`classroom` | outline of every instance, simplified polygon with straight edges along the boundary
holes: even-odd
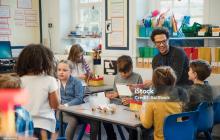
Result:
[[[220,140],[220,15],[220,0],[0,0],[0,139],[12,140],[38,140],[151,140]]]

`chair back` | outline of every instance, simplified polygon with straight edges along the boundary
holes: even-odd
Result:
[[[197,117],[198,124],[197,128],[198,130],[196,131],[201,132],[205,132],[211,130],[213,126],[214,122],[214,118],[213,103],[206,102],[202,102],[198,107],[197,112],[198,110],[198,119]]]
[[[194,112],[185,112],[178,114],[174,114],[167,117],[164,122],[164,126],[163,130],[164,136],[164,140],[195,140],[196,137],[197,127],[196,121],[197,115],[198,114],[197,111],[192,111]]]
[[[59,137],[55,140],[66,140],[66,137]]]
[[[219,124],[220,122],[220,101],[216,101],[216,103],[215,101],[213,107],[214,111],[214,124]]]

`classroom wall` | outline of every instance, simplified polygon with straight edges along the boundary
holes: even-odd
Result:
[[[42,16],[43,36],[43,42],[46,46],[51,47],[52,50],[57,54],[63,54],[65,49],[65,46],[68,45],[68,41],[64,39],[67,35],[71,29],[72,25],[72,13],[73,15],[72,8],[72,0],[42,0]],[[52,28],[48,28],[48,23],[52,23],[53,27]]]
[[[51,47],[54,52],[59,54],[63,54],[66,46],[70,42],[64,39],[71,29],[75,28],[77,18],[76,17],[76,13],[72,12],[76,7],[75,0],[60,0],[42,0],[43,16],[43,39],[45,44],[49,44],[48,23],[51,22],[53,23],[53,27],[51,32],[51,36],[52,43]],[[94,67],[97,74],[103,75],[103,61],[110,59],[115,60],[122,54],[131,56],[134,62],[134,70],[142,75],[143,79],[151,79],[152,73],[151,69],[136,68],[135,66],[136,50],[137,52],[136,41],[136,21],[141,19],[145,15],[156,8],[158,5],[158,0],[130,0],[130,13],[129,20],[130,24],[129,29],[129,34],[130,38],[129,41],[130,47],[129,45],[129,50],[120,50],[122,51],[114,50],[107,50],[103,46],[102,55],[101,53],[102,61],[102,65],[98,65]],[[218,14],[220,11],[218,5],[220,5],[220,0],[206,0],[206,13],[208,13],[205,19],[206,19],[205,23],[209,23],[213,24],[220,25],[220,17]],[[220,83],[220,75],[214,75],[209,78],[211,84]],[[105,84],[112,84],[113,82],[114,76],[109,75],[105,75]],[[104,21],[102,27],[104,33],[105,26]],[[105,42],[104,35],[102,41]],[[103,8],[105,4],[103,1]],[[136,10],[138,9],[144,9],[142,10]]]
[[[219,5],[220,7],[220,1],[218,0],[206,0],[207,5],[205,6],[207,6],[206,10],[208,10],[208,12],[205,23],[209,24],[218,25],[219,27],[220,23],[220,15],[219,17],[220,10]]]
[[[15,0],[0,0],[1,9],[0,14],[0,22],[1,20],[0,27],[0,40],[3,41],[10,41],[12,46],[22,46],[27,45],[33,43],[40,43],[40,32],[39,11],[39,0],[35,0],[29,1],[31,3],[26,3],[26,5],[21,4],[23,3]]]

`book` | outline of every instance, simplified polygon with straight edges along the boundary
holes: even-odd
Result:
[[[124,84],[116,84],[116,86],[119,96],[132,96],[133,95],[128,85]]]

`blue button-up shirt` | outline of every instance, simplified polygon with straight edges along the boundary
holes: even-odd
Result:
[[[67,82],[65,88],[63,86],[61,82],[61,86],[60,88],[61,100],[61,104],[68,104],[69,106],[73,105],[77,105],[82,103],[83,102],[84,90],[81,82],[77,79],[72,76],[71,75]]]

